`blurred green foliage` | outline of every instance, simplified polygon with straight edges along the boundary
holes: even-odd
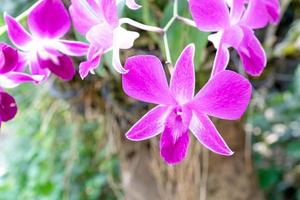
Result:
[[[275,37],[278,37],[278,42],[276,42],[275,47],[271,49],[274,58],[269,60],[269,73],[264,73],[268,76],[267,80],[260,82],[261,85],[254,90],[253,97],[248,113],[246,130],[252,135],[252,146],[255,170],[257,171],[258,179],[261,187],[264,191],[268,200],[300,200],[300,100],[300,22],[299,20],[300,2],[296,0],[291,0],[289,5],[283,15],[281,23],[277,28],[277,33]],[[273,82],[266,87],[268,81]]]
[[[101,118],[98,120],[88,120],[79,114],[71,107],[70,103],[57,94],[56,84],[51,79],[47,84],[35,86],[29,84],[21,86],[8,92],[13,94],[17,100],[19,111],[17,116],[13,121],[8,123],[3,126],[1,132],[4,144],[1,148],[0,171],[0,200],[34,199],[51,199],[55,200],[60,199],[74,200],[85,199],[106,199],[110,200],[122,198],[122,192],[119,186],[120,182],[120,171],[117,156],[112,153],[107,143],[106,135],[103,130]],[[18,15],[33,4],[34,0],[28,0],[8,1],[1,1],[0,8],[1,14],[5,11],[14,16]],[[5,33],[0,37],[1,41],[9,42]],[[0,25],[3,25],[3,15],[0,16]]]
[[[287,35],[282,42],[278,45],[277,46],[274,52],[276,56],[282,56],[295,57],[299,57],[300,53],[300,19],[296,20],[298,21],[294,21],[290,29],[289,30]]]
[[[289,90],[282,92],[274,92],[268,93],[256,92],[253,101],[256,105],[249,107],[254,113],[248,117],[248,122],[254,135],[253,140],[254,164],[258,173],[259,182],[261,186],[265,191],[269,200],[293,199],[295,200],[300,199],[300,117],[300,64],[295,74],[294,81]]]
[[[7,132],[8,138],[5,142],[7,148],[1,148],[6,157],[5,172],[0,178],[0,199],[6,200],[23,199],[69,199],[73,200],[80,199],[115,199],[121,196],[122,194],[118,186],[119,181],[119,164],[116,156],[110,153],[102,127],[100,120],[88,121],[72,111],[69,104],[63,100],[54,98],[49,95],[51,85],[45,84],[37,89],[27,85],[21,86],[18,90],[15,95],[18,100],[20,111],[14,121],[7,123],[2,132]]]

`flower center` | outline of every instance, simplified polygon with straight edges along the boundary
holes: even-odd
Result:
[[[175,112],[178,117],[180,116],[181,117],[183,113],[182,108],[181,107],[177,107],[176,109],[175,107]]]
[[[47,60],[48,59],[52,60],[53,63],[58,64],[59,64],[59,61],[56,55],[53,54],[56,52],[51,53],[51,46],[54,41],[46,39],[34,39],[36,40],[32,40],[26,49],[26,55],[27,55],[29,60],[35,60],[37,59],[37,55],[39,55],[41,59]],[[46,49],[48,48],[49,50]]]

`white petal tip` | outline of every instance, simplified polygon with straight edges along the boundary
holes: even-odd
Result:
[[[122,74],[126,74],[130,71],[125,69],[119,72]]]
[[[190,43],[187,47],[187,48],[191,48],[195,49],[195,44],[194,43]]]
[[[228,157],[233,155],[234,153],[234,152],[230,150],[230,151],[220,155],[228,156],[226,157]]]

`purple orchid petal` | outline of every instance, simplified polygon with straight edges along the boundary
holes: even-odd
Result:
[[[4,74],[12,70],[17,66],[18,62],[18,54],[17,50],[13,48],[6,44],[2,43],[0,43],[0,74]]]
[[[224,31],[223,31],[220,43],[229,47],[238,48],[244,36],[244,34],[242,28],[239,26],[232,26]]]
[[[266,0],[265,3],[266,9],[268,13],[270,18],[270,22],[274,24],[278,24],[280,20],[280,5],[279,0]]]
[[[96,15],[101,16],[103,15],[103,10],[101,5],[103,4],[103,0],[78,0],[81,1],[83,3],[87,3],[88,7],[89,6],[88,8],[93,10],[95,13],[93,14],[98,14]],[[115,0],[111,0],[113,1]]]
[[[14,118],[17,112],[17,107],[15,99],[12,96],[5,92],[1,91],[0,94],[0,123],[2,122],[6,122]]]
[[[242,76],[236,73],[231,71],[226,70],[218,73],[210,79],[208,83],[201,89],[194,99],[190,104],[193,110],[196,110],[200,113],[204,113],[218,118],[224,119],[235,120],[240,118],[245,111],[249,103],[251,95],[251,85],[249,81]]]
[[[190,0],[189,3],[191,14],[198,28],[202,31],[218,31],[227,27],[230,25],[229,16],[229,10],[224,0]]]
[[[211,34],[208,38],[214,45],[215,48],[219,48],[220,46],[225,45],[226,48],[233,47],[237,49],[241,42],[244,36],[243,30],[241,26],[235,25],[237,26],[232,26],[229,28],[228,28],[225,30],[220,31],[214,34]]]
[[[41,68],[48,69],[53,73],[63,80],[67,81],[72,80],[76,72],[76,71],[73,65],[71,58],[65,55],[63,55],[56,57],[57,60],[46,59],[42,59],[40,56],[38,59],[38,63],[40,67]]]
[[[248,28],[244,27],[243,29],[244,33],[244,37],[243,40],[238,48],[238,52],[239,54],[244,67],[247,73],[253,76],[260,76],[263,71],[266,65],[267,61],[265,52],[259,41],[254,34],[253,31]]]
[[[67,11],[64,6],[64,5],[61,0],[43,0],[42,2],[31,11],[28,17],[28,26],[33,35],[37,36],[41,38],[59,38],[65,35],[68,31],[71,25],[69,16]]]
[[[204,115],[197,112],[196,111],[193,115],[190,126],[190,128],[193,133],[200,143],[210,150],[218,154],[229,156],[233,154],[233,153],[227,145],[226,143],[217,130],[214,125],[208,117]]]
[[[136,0],[126,0],[126,4],[129,8],[133,10],[137,10],[137,9],[141,8],[141,5],[138,4],[134,1]]]
[[[193,43],[184,49],[177,61],[174,72],[173,72],[170,83],[170,89],[173,95],[180,104],[183,104],[192,99],[194,95],[195,83],[195,79],[194,64],[193,60],[194,60],[195,47]]]
[[[87,57],[87,61],[80,63],[79,70],[80,75],[83,80],[89,73],[89,72],[93,72],[99,65],[101,60],[101,58],[103,54],[103,50],[98,48],[91,45],[89,49]]]
[[[83,6],[87,8],[90,13],[96,16],[99,22],[97,23],[104,23],[104,22],[108,24],[113,28],[117,27],[118,25],[118,20],[117,5],[116,0],[87,0],[86,2],[82,1],[81,1]]]
[[[81,56],[86,55],[88,51],[89,45],[83,42],[76,41],[60,40],[58,41],[58,45],[56,46],[59,51],[67,55],[72,56]]]
[[[279,1],[277,0],[249,0],[249,4],[244,16],[243,15],[242,23],[247,26],[251,27],[252,29],[256,29],[265,27],[268,23],[272,23],[275,24],[279,22],[280,16],[280,8]]]
[[[32,37],[31,36],[15,19],[10,16],[5,14],[5,21],[7,25],[8,29],[8,35],[13,44],[19,48],[22,49],[32,41]]]
[[[239,22],[240,21],[243,14],[245,10],[245,6],[246,0],[231,0],[230,3],[231,10],[230,13],[230,18],[231,24],[235,24]]]
[[[42,75],[32,75],[24,73],[18,72],[11,72],[5,75],[5,76],[10,79],[16,83],[20,84],[23,83],[30,82],[37,83],[41,82],[44,78],[44,76]]]
[[[90,10],[93,7],[89,8],[89,4],[85,5],[82,0],[71,0],[72,3],[69,9],[70,13],[71,16],[76,30],[83,35],[84,35],[94,26],[102,22],[98,19],[98,18],[97,14],[94,14],[94,12]]]
[[[171,127],[167,127],[162,134],[160,142],[160,153],[164,160],[170,165],[174,165],[179,163],[183,160],[184,160],[187,155],[189,143],[189,131],[182,133],[176,141],[174,144],[172,140],[173,138],[172,133],[173,135],[172,129]]]
[[[113,27],[117,27],[118,25],[118,20],[119,22],[117,11],[117,5],[116,0],[102,0],[101,3],[103,13],[105,18],[107,22],[108,23]]]
[[[6,77],[6,75],[0,75],[0,87],[3,88],[14,88],[18,86],[19,84],[15,82],[9,78]]]
[[[62,55],[62,54],[58,49],[61,47],[57,47],[62,44],[57,44],[57,41],[55,41],[51,44],[43,47],[43,50],[45,50],[45,52],[43,51],[39,53],[40,56],[44,58],[46,58],[58,56]]]
[[[24,72],[24,71],[26,67],[28,62],[27,59],[26,53],[19,51],[18,52],[18,61],[14,69],[12,70],[15,72]]]
[[[141,101],[158,104],[170,105],[176,103],[170,92],[164,70],[162,65],[160,61],[157,57],[153,56],[146,55],[144,56],[137,56],[128,58],[125,65],[125,69],[129,70],[129,72],[122,75],[122,83],[124,92],[129,96]]]
[[[2,83],[5,81],[2,80],[6,80],[5,83],[3,84],[0,83],[1,86],[6,88],[10,88],[18,86],[20,84],[30,82],[34,83],[38,83],[42,81],[44,78],[44,76],[42,75],[32,75],[21,72],[14,72],[14,71],[6,74],[1,77]],[[4,76],[5,78],[5,79],[3,78]]]
[[[82,80],[86,78],[90,72],[92,72],[97,68],[100,63],[101,59],[101,55],[97,56],[94,59],[85,61],[81,63],[80,62],[79,69],[79,73]]]
[[[103,0],[99,1],[93,0],[84,1],[76,0],[72,0],[72,4],[69,9],[74,23],[74,25],[77,31],[84,35],[94,26],[98,25],[99,24],[105,23],[111,27],[112,28],[113,28],[117,27],[118,23],[118,17],[117,12],[116,1],[114,0]]]
[[[221,45],[217,50],[217,52],[214,61],[212,72],[212,76],[213,76],[218,73],[225,70],[228,65],[230,57],[229,50],[224,46],[226,45]]]
[[[165,127],[165,122],[166,118],[168,115],[168,109],[167,107],[157,106],[144,115],[126,134],[126,136],[129,140],[136,141],[140,141],[144,140],[149,139],[163,132]]]
[[[238,49],[243,39],[244,35],[243,30],[238,26],[233,26],[221,32],[214,34],[209,37],[209,40],[213,42],[214,45],[217,49],[217,51],[213,66],[212,75],[214,75],[219,72],[225,70],[229,62],[230,57],[228,48],[231,47]]]
[[[184,160],[187,154],[187,152],[189,144],[189,133],[188,129],[187,124],[183,122],[182,118],[175,111],[171,112],[167,119],[165,126],[165,128],[162,134],[160,141],[160,153],[163,158],[168,164],[172,165],[177,164],[183,160]]]
[[[44,77],[45,78],[41,81],[44,81],[48,79],[51,73],[49,69],[45,68],[43,68],[40,66],[39,59],[35,58],[37,59],[34,59],[30,60],[29,66],[31,74],[36,75],[40,75]]]

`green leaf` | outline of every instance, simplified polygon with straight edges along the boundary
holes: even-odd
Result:
[[[194,43],[196,48],[195,57],[195,65],[196,69],[198,69],[200,65],[203,51],[207,43],[207,38],[208,34],[191,27],[186,27],[186,25],[181,23],[181,22],[176,21],[171,27],[168,32],[167,34],[168,38],[169,47],[171,51],[171,58],[173,63],[175,63],[182,51],[188,44],[193,43]]]
[[[189,26],[179,21],[175,21],[167,32],[169,47],[171,51],[171,58],[173,63],[175,63],[184,48],[190,43],[194,43],[196,48],[195,59],[195,68],[198,69],[200,65],[203,51],[206,46],[208,41],[208,37],[209,33],[199,31],[198,29]],[[190,16],[187,1],[180,1],[178,7],[178,13],[182,16],[189,18]],[[166,7],[164,13],[165,13],[160,23],[164,26],[172,16],[172,1]]]

